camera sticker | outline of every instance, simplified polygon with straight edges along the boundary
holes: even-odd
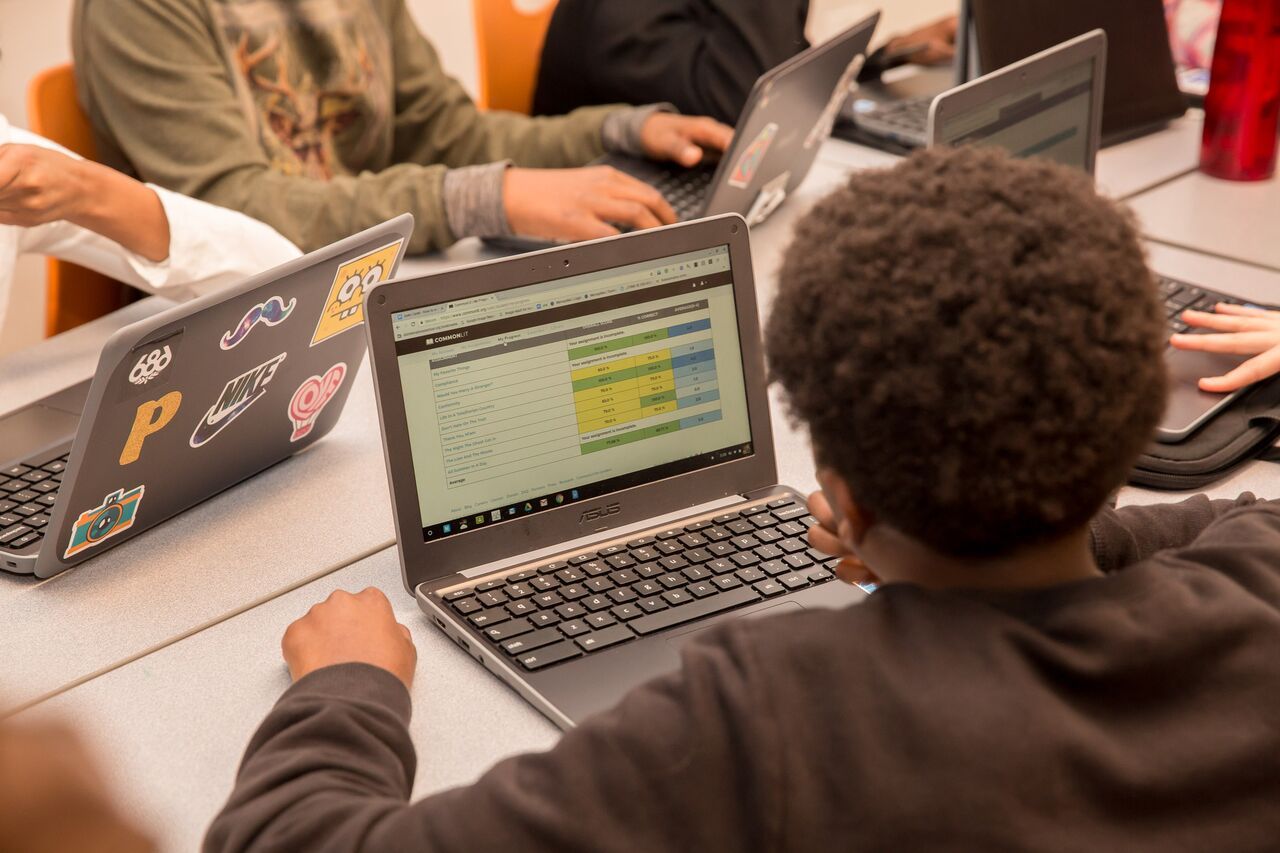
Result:
[[[135,385],[143,385],[158,377],[169,365],[172,361],[172,352],[169,345],[161,345],[142,354],[129,372],[128,376],[129,382]]]
[[[191,448],[198,448],[209,441],[246,410],[265,393],[266,387],[273,377],[279,365],[285,360],[287,353],[281,353],[273,358],[243,373],[227,382],[219,398],[198,424],[189,441]]]
[[[289,404],[289,415],[294,427],[290,438],[290,442],[297,442],[310,434],[319,415],[341,386],[348,370],[344,362],[339,362],[331,367],[323,376],[309,376],[296,390]]]
[[[366,290],[389,276],[404,240],[400,239],[343,265],[338,268],[311,342],[313,346],[359,325],[363,320],[363,297]]]
[[[140,485],[126,492],[122,489],[107,495],[102,504],[81,514],[75,522],[64,558],[68,558],[123,532],[133,526],[145,487]]]
[[[287,306],[280,296],[272,296],[264,302],[257,304],[246,313],[235,329],[224,333],[219,345],[222,350],[231,350],[246,338],[256,325],[260,322],[270,326],[276,326],[288,318],[296,305],[296,299],[291,298]]]
[[[131,464],[139,459],[144,440],[149,436],[163,429],[178,412],[182,399],[182,394],[178,391],[171,391],[158,400],[145,402],[137,408],[134,421],[119,458],[119,464],[123,466]]]
[[[731,186],[741,189],[747,189],[753,180],[779,129],[778,124],[770,121],[759,133],[743,152],[729,177],[728,182]]]

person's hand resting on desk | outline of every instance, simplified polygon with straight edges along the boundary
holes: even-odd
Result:
[[[28,228],[63,220],[97,233],[151,261],[163,261],[168,257],[170,244],[169,222],[159,196],[145,185],[121,173],[100,164],[74,158],[55,150],[28,144],[0,144],[0,224]]]
[[[503,189],[504,205],[510,227],[516,235],[561,241],[579,241],[618,234],[620,225],[639,230],[676,222],[676,213],[654,187],[605,165],[572,169],[510,169],[505,173]],[[733,129],[712,119],[657,112],[647,117],[639,131],[639,144],[650,159],[673,162],[688,168],[700,164],[709,152],[723,152],[733,139]]]
[[[1182,320],[1190,326],[1208,330],[1212,333],[1172,334],[1171,343],[1177,349],[1254,356],[1222,376],[1201,378],[1198,385],[1204,391],[1224,393],[1230,392],[1270,377],[1280,371],[1280,312],[1220,302],[1212,313],[1186,309],[1182,314]]]
[[[283,636],[282,649],[292,680],[296,682],[311,673],[329,666],[345,663],[364,663],[387,670],[411,689],[417,660],[417,652],[408,629],[396,621],[390,602],[380,590],[371,587],[355,594],[339,590],[334,592],[323,602],[312,607],[307,614],[290,625]]]
[[[939,65],[951,62],[954,58],[957,33],[957,16],[953,15],[938,20],[907,34],[892,38],[883,49],[889,57],[898,56],[914,64],[925,65]]]

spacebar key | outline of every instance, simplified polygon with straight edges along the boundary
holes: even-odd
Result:
[[[740,587],[696,602],[651,614],[631,621],[626,624],[637,633],[643,636],[677,625],[709,616],[713,614],[759,600],[761,596],[749,587]]]

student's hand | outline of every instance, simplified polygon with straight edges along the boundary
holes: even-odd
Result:
[[[1184,311],[1181,316],[1188,325],[1210,330],[1217,334],[1173,334],[1170,342],[1177,349],[1254,356],[1222,376],[1202,378],[1199,382],[1201,390],[1223,393],[1236,390],[1280,372],[1280,312],[1219,302],[1214,312]]]
[[[808,508],[819,524],[809,528],[808,537],[811,546],[829,555],[841,558],[835,573],[849,584],[868,583],[879,583],[879,579],[854,553],[841,531],[841,527],[848,523],[837,519],[836,513],[829,503],[823,491],[819,490],[809,495]]]
[[[707,150],[722,152],[727,149],[732,141],[734,130],[728,126],[708,117],[693,117],[661,112],[655,112],[645,121],[641,129],[641,142],[648,157],[655,160],[674,162],[686,167],[692,167],[701,162]]]
[[[409,630],[396,621],[390,603],[380,590],[370,587],[356,594],[336,590],[323,602],[312,607],[307,614],[289,626],[282,640],[282,650],[294,682],[312,672],[335,664],[356,662],[365,663],[388,670],[408,687],[412,685],[417,655]]]
[[[620,226],[642,229],[676,222],[676,214],[655,188],[605,165],[571,169],[534,169],[512,168],[505,171],[503,194],[508,223],[516,235],[559,241],[579,241],[617,234]]]
[[[89,851],[93,853],[143,853],[154,850],[153,843],[119,816],[88,751],[73,731],[55,722],[0,725],[0,849],[36,853],[59,853],[63,851]]]
[[[0,224],[23,227],[31,227],[54,221],[75,219],[82,211],[86,196],[86,188],[81,162],[60,152],[38,146],[19,144],[0,145]]]
[[[957,29],[957,16],[951,16],[941,19],[905,35],[893,38],[886,46],[887,53],[892,54],[902,51],[912,51],[908,57],[910,62],[922,65],[935,65],[948,63],[954,60]]]

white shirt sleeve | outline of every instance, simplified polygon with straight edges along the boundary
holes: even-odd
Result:
[[[243,214],[148,185],[158,195],[169,221],[170,243],[168,259],[155,263],[94,232],[63,221],[20,230],[18,251],[46,254],[91,268],[123,283],[180,300],[192,298],[236,282],[299,256],[301,251],[272,228]],[[46,139],[16,128],[8,128],[8,142],[38,145],[76,156]]]

